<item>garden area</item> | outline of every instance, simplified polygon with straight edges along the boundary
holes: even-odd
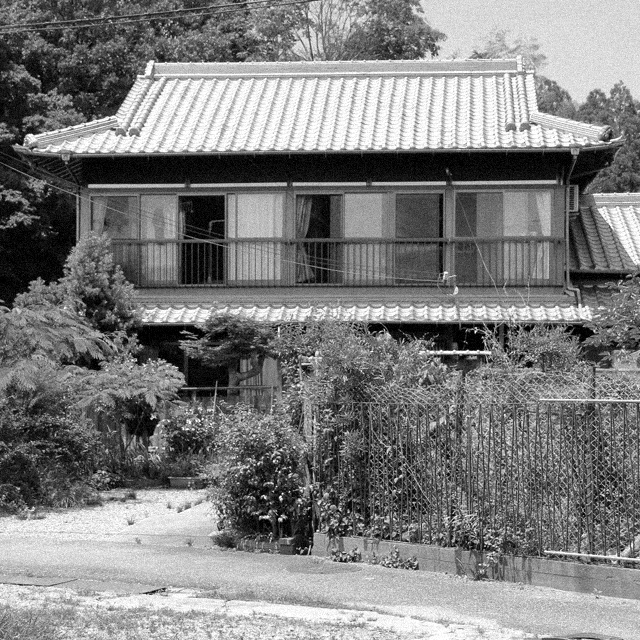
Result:
[[[240,395],[198,403],[179,398],[185,379],[171,363],[147,358],[136,337],[140,322],[131,291],[104,238],[88,237],[74,249],[58,282],[35,281],[0,318],[0,513],[28,520],[47,510],[105,504],[109,491],[174,485],[201,491],[212,504],[219,545],[236,546],[244,539],[287,540],[300,552],[308,551],[316,530],[335,540],[343,536],[464,548],[496,554],[542,555],[550,551],[577,557],[619,557],[626,567],[636,561],[640,547],[640,383],[638,374],[594,367],[583,359],[582,345],[563,327],[506,327],[506,340],[486,327],[481,333],[489,357],[467,372],[442,363],[429,339],[399,339],[361,325],[328,321],[269,326],[234,317],[215,317],[185,336],[180,345],[184,352],[208,365],[227,368],[234,386],[256,375],[267,357],[277,360],[282,376],[282,394],[260,410],[240,402]],[[619,345],[621,320],[618,316],[595,327],[593,343]],[[634,302],[636,280],[620,287],[611,310],[618,314]]]

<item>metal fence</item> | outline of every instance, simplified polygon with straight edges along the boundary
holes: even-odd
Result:
[[[271,410],[279,389],[273,386],[242,384],[236,387],[211,386],[205,387],[181,387],[179,394],[182,399],[201,403],[205,405],[212,405],[222,402],[233,404],[240,403],[260,410]]]
[[[139,287],[195,287],[206,286],[243,287],[320,286],[440,286],[442,272],[456,272],[457,284],[483,287],[508,286],[540,286],[561,285],[563,281],[564,239],[552,237],[515,237],[471,238],[375,239],[369,238],[329,239],[277,239],[253,238],[231,239],[133,240],[115,239],[112,244],[115,262],[123,267],[127,279]]]
[[[376,402],[334,406],[331,412],[316,416],[315,479],[322,492],[334,492],[342,517],[342,533],[388,539],[540,556],[547,550],[582,554],[633,557],[640,551],[640,400],[627,401],[593,400],[588,401],[554,400],[534,403],[381,404]]]

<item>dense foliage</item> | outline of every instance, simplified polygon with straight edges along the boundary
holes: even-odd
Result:
[[[11,500],[3,500],[0,494],[0,510],[41,503],[59,506],[75,501],[75,494],[82,494],[83,486],[92,468],[96,453],[97,438],[88,421],[67,401],[64,384],[49,384],[45,372],[37,382],[37,389],[22,387],[17,380],[5,388],[0,401],[0,481],[4,494],[13,496]]]
[[[327,320],[305,324],[294,324],[282,326],[270,346],[281,362],[285,386],[295,391],[304,379],[304,392],[313,402],[364,401],[373,399],[384,393],[391,395],[404,389],[424,389],[446,378],[447,368],[429,352],[434,348],[430,341],[418,339],[395,340],[386,332],[372,332],[363,325]]]
[[[222,473],[213,479],[212,497],[221,517],[220,528],[230,528],[242,534],[268,533],[276,538],[286,535],[304,535],[308,533],[310,510],[309,494],[304,490],[304,470],[302,462],[306,447],[304,440],[282,412],[263,415],[243,407],[237,407],[227,414],[221,414],[220,435],[219,445],[222,458]]]
[[[185,340],[181,341],[181,346],[189,357],[199,360],[212,367],[226,367],[228,372],[229,387],[237,387],[240,382],[255,377],[261,372],[264,359],[272,353],[270,344],[275,335],[274,328],[269,325],[257,323],[234,315],[221,315],[210,318],[198,328],[200,334],[187,333]],[[249,361],[251,366],[245,371],[241,371],[242,360]]]
[[[41,278],[31,282],[28,291],[17,296],[13,306],[20,308],[29,308],[52,305],[62,307],[85,319],[87,324],[94,329],[113,338],[119,333],[130,336],[141,324],[139,310],[133,299],[133,285],[127,281],[120,266],[115,264],[107,236],[92,235],[81,239],[71,252],[65,262],[62,276],[58,281],[46,284]]]
[[[83,476],[85,487],[92,472],[109,458],[109,451],[121,465],[130,444],[139,439],[146,444],[157,423],[157,410],[174,399],[185,380],[175,367],[161,360],[141,363],[135,359],[136,339],[126,336],[137,323],[137,312],[131,300],[131,288],[113,262],[104,240],[91,238],[76,247],[68,259],[64,277],[49,285],[36,281],[13,309],[0,308],[0,333],[3,339],[0,348],[0,479],[12,504],[40,502],[67,502],[82,498]]]
[[[219,422],[216,418],[217,408],[213,405],[205,405],[197,403],[190,403],[173,411],[171,416],[162,422],[164,443],[168,454],[172,456],[193,455],[211,456],[218,447],[219,429]]]
[[[636,350],[640,348],[640,274],[636,273],[626,279],[610,286],[611,297],[608,304],[598,307],[590,321],[586,323],[586,327],[593,331],[593,336],[587,340],[587,344],[608,349]]]
[[[481,331],[485,349],[492,353],[487,368],[533,368],[545,371],[573,371],[584,361],[584,354],[579,339],[570,333],[566,326],[535,325],[531,328],[513,324],[506,327],[502,338],[495,329],[486,328]]]

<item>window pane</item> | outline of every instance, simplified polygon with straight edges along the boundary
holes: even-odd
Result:
[[[141,239],[156,240],[172,240],[177,238],[177,203],[175,195],[141,195]]]
[[[442,237],[443,225],[443,194],[397,194],[396,199],[396,237],[400,239],[416,239],[416,242],[397,243],[395,251],[395,273],[396,283],[402,283],[420,285],[421,282],[433,282],[442,270],[442,244],[438,239]]]
[[[141,284],[148,286],[157,286],[177,284],[178,276],[177,209],[177,199],[175,195],[141,195],[141,239],[147,241],[140,246],[141,261]]]
[[[137,196],[100,196],[92,198],[92,231],[99,234],[104,233],[113,239],[138,239],[138,232],[139,222],[137,202]]]
[[[229,245],[228,272],[228,280],[261,283],[273,283],[281,280],[282,254],[281,240],[283,233],[283,225],[285,196],[281,193],[238,193],[235,198],[235,211],[230,211],[229,228],[229,235],[237,240]],[[243,237],[251,240],[242,241]]]
[[[97,196],[92,198],[91,217],[91,229],[94,233],[107,235],[110,239],[121,241],[125,240],[136,241],[139,236],[139,223],[138,200],[136,196]],[[111,245],[115,263],[121,266],[128,280],[139,285],[139,245],[134,242],[117,242]]]
[[[442,194],[397,194],[396,199],[396,238],[442,238]]]
[[[482,285],[491,284],[500,280],[503,264],[501,238],[504,232],[503,223],[504,213],[503,196],[502,192],[462,192],[456,194],[455,204],[456,222],[456,236],[475,239],[464,242],[457,242],[455,248],[455,274],[459,284]]]
[[[351,284],[383,285],[391,275],[392,265],[391,244],[388,238],[388,222],[385,204],[388,200],[388,193],[347,193],[344,198],[344,235],[346,239],[363,239],[345,243],[344,254],[344,282]]]

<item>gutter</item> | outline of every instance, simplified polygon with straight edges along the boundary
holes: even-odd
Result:
[[[580,148],[576,147],[571,147],[572,163],[565,181],[565,268],[565,291],[570,294],[574,294],[576,298],[579,307],[582,307],[582,298],[580,289],[572,285],[571,281],[570,266],[570,228],[569,220],[570,214],[568,204],[567,189],[570,185],[571,177],[580,153]]]
[[[297,150],[269,150],[211,151],[195,152],[191,151],[153,152],[138,152],[126,151],[117,153],[113,152],[78,153],[74,152],[74,158],[137,158],[160,157],[197,157],[268,156],[297,156],[301,155],[322,156],[378,155],[419,154],[471,154],[494,153],[507,155],[525,153],[566,153],[579,147],[507,147],[491,148],[476,147],[472,148],[431,148],[389,149]],[[61,157],[59,151],[51,152],[28,148],[20,145],[14,145],[13,149],[20,155],[28,155],[39,158]],[[591,145],[583,147],[582,151],[586,152],[608,150],[612,149],[614,145],[608,143],[600,145]]]

